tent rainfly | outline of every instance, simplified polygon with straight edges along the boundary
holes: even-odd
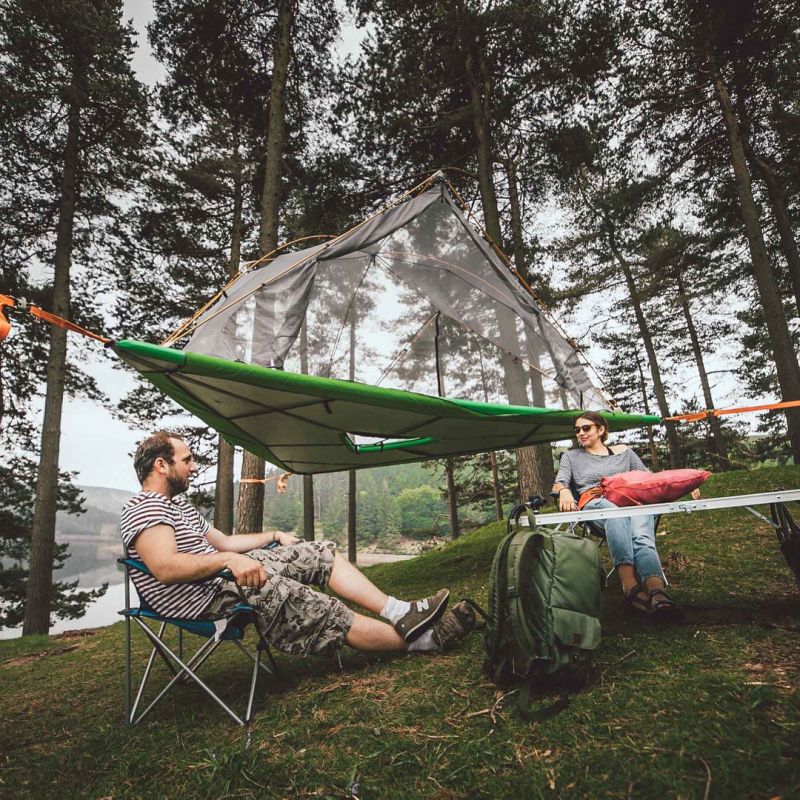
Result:
[[[517,447],[569,438],[574,414],[581,409],[609,409],[611,404],[590,379],[578,352],[517,275],[467,219],[443,177],[438,173],[399,201],[325,244],[285,254],[241,274],[200,314],[179,329],[165,344],[185,343],[183,349],[125,341],[114,343],[115,352],[155,385],[230,441],[293,473],[315,473],[376,466]],[[659,423],[660,417],[606,411],[612,430]]]

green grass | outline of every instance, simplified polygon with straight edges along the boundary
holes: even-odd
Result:
[[[243,751],[243,733],[190,686],[182,686],[138,728],[122,726],[122,625],[101,629],[90,635],[0,642],[0,796],[17,798],[192,797],[531,798],[788,798],[800,796],[800,704],[796,688],[800,666],[800,595],[768,526],[740,510],[665,517],[657,537],[675,595],[687,612],[687,625],[659,629],[622,614],[618,584],[609,585],[594,678],[565,711],[544,723],[527,723],[518,716],[514,703],[481,675],[482,637],[475,635],[452,652],[440,657],[370,656],[343,650],[343,672],[335,660],[278,658],[285,679],[258,692],[251,750]],[[503,528],[498,523],[468,534],[449,546],[408,562],[371,568],[370,576],[393,594],[409,597],[426,594],[443,584],[485,603],[489,565]],[[800,487],[800,466],[716,475],[704,487],[708,496]],[[218,692],[243,703],[249,670],[241,655],[219,651],[205,667],[204,675]],[[134,647],[143,661],[146,645],[138,635]]]

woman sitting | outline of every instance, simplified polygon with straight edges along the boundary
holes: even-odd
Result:
[[[614,566],[620,579],[628,607],[662,621],[682,619],[682,612],[666,590],[666,581],[655,544],[655,516],[636,516],[602,520],[593,520],[593,524],[603,529]],[[600,483],[602,478],[633,470],[647,470],[638,455],[625,445],[606,446],[608,430],[603,416],[595,412],[584,412],[576,419],[574,430],[579,446],[563,454],[553,489],[558,492],[560,510],[566,512],[617,507],[600,494]]]

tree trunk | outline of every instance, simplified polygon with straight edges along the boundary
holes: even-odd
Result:
[[[800,256],[786,205],[785,194],[778,178],[774,171],[767,162],[759,157],[750,146],[748,150],[751,161],[755,166],[766,184],[777,227],[793,290],[798,314],[800,315]]]
[[[676,276],[678,292],[678,299],[685,317],[695,360],[700,378],[706,409],[714,408],[714,402],[708,377],[704,362],[702,349],[691,312],[682,277],[679,271]],[[718,470],[726,470],[729,466],[729,462],[726,445],[723,436],[721,423],[718,417],[712,415],[708,421],[711,429],[713,449],[716,456]]]
[[[502,499],[499,483],[497,457],[495,451],[489,452],[491,471],[492,480],[493,494],[495,506],[495,512],[496,520],[500,521],[504,519],[504,514],[503,510]]]
[[[502,505],[502,497],[500,488],[496,453],[491,450],[489,454],[491,471],[491,478],[495,507],[495,512],[497,521],[501,521],[504,517]],[[483,389],[484,401],[489,403],[489,397],[487,385],[487,378],[485,371],[482,350],[478,347],[473,349],[473,353],[477,360],[480,370],[481,382]]]
[[[454,464],[453,459],[448,458],[445,462],[445,468],[447,483],[448,503],[451,533],[451,538],[455,540],[460,537],[460,527],[458,518],[457,501],[457,494],[454,476]]]
[[[546,443],[518,449],[517,456],[520,501],[525,502],[530,495],[537,494],[546,498],[550,492],[555,477],[551,444]],[[524,260],[524,244],[522,230],[521,210],[515,165],[512,159],[506,159],[505,166],[508,183],[514,265],[521,275],[529,276],[530,272]],[[539,405],[537,395],[542,396],[541,406],[545,405],[541,374],[531,368],[530,378],[535,406]],[[538,360],[534,366],[538,368]]]
[[[234,527],[234,448],[220,435],[218,441],[218,451],[215,490],[214,517],[214,526],[225,533],[232,534]],[[232,158],[234,166],[233,187],[233,209],[231,231],[231,251],[228,274],[230,279],[238,274],[241,256],[243,185],[239,146],[239,131],[235,129],[233,134],[234,144]]]
[[[727,87],[718,70],[713,68],[713,83],[720,104],[729,142],[731,162],[743,221],[750,251],[753,275],[756,283],[765,317],[783,401],[800,400],[800,367],[789,330],[778,288],[766,248],[757,208],[753,196],[738,120],[733,109]],[[785,410],[790,443],[794,462],[800,464],[800,409],[793,408]]]
[[[454,476],[454,460],[448,457],[445,461],[445,469],[447,484],[447,491],[451,531],[451,536],[454,540],[460,536],[460,530],[457,509],[457,494]],[[434,346],[436,354],[435,359],[437,382],[438,397],[446,397],[444,366],[439,356],[439,316],[437,312],[435,324]]]
[[[60,327],[51,325],[46,384],[46,395],[42,428],[40,457],[35,490],[29,570],[23,626],[23,635],[48,634],[50,623],[53,555],[58,486],[61,424],[66,368],[67,331]],[[87,63],[81,60],[74,65],[70,90],[55,255],[52,309],[54,314],[66,318],[70,316],[70,274],[74,221],[79,189],[81,105],[85,101]]]
[[[733,111],[736,118],[743,148],[750,166],[762,179],[767,188],[767,192],[773,212],[794,295],[797,310],[800,315],[800,256],[786,205],[785,193],[781,182],[772,165],[756,152],[751,142],[749,133],[752,129],[746,101],[747,93],[744,88],[747,84],[744,61],[738,60],[734,66],[737,102]]]
[[[357,487],[356,470],[348,470],[347,523],[348,549],[348,559],[351,563],[355,564],[357,560],[356,519],[356,495]]]
[[[218,439],[217,458],[217,469],[215,489],[214,518],[214,527],[227,534],[231,534],[234,529],[234,497],[233,486],[234,464],[234,448],[220,435]]]
[[[347,521],[348,553],[348,560],[355,565],[357,558],[356,520],[357,506],[356,493],[357,489],[356,470],[348,470]],[[351,308],[349,323],[349,345],[350,349],[348,378],[351,382],[355,380],[356,321],[355,309]]]
[[[641,361],[637,353],[635,353],[635,359],[639,377],[640,390],[642,395],[645,414],[649,415],[651,414],[645,379]],[[654,435],[653,426],[647,425],[648,443],[653,471],[659,471],[660,467]]]
[[[315,537],[314,500],[314,483],[312,475],[303,475],[303,538],[307,541],[314,541]],[[308,334],[305,320],[300,329],[300,368],[302,374],[308,374]]]
[[[314,481],[312,475],[303,475],[303,539],[307,541],[315,541],[314,489]]]
[[[478,143],[478,178],[486,232],[498,248],[502,248],[502,235],[499,212],[493,174],[494,158],[492,138],[489,123],[489,115],[493,88],[491,77],[482,57],[478,56],[479,75],[476,75],[473,56],[467,53],[465,67],[469,82],[472,124],[474,134]],[[514,405],[529,405],[526,388],[525,374],[518,359],[508,352],[503,352],[501,358],[508,401]],[[541,479],[537,454],[529,452],[521,453],[518,449],[516,454],[520,496],[524,499],[531,491],[535,492]],[[511,314],[501,311],[498,316],[502,341],[509,341],[517,336],[515,324]]]
[[[282,173],[282,162],[286,143],[284,95],[288,77],[288,68],[291,49],[291,38],[295,12],[295,0],[279,0],[276,28],[268,127],[264,182],[263,186],[259,238],[260,248],[263,256],[277,248],[277,242],[280,196],[280,184]]]
[[[282,162],[285,145],[285,117],[284,94],[287,81],[292,29],[295,9],[294,0],[279,0],[276,26],[266,154],[259,237],[260,253],[264,256],[277,248],[279,196]],[[240,484],[237,514],[237,531],[242,532],[258,530],[262,527],[264,496],[264,483]],[[246,451],[243,458],[242,478],[264,479],[265,467],[262,459]]]
[[[655,347],[652,338],[642,307],[641,300],[630,265],[616,245],[613,227],[610,221],[606,217],[606,231],[610,248],[622,270],[625,278],[635,316],[648,358],[653,385],[661,417],[665,418],[671,415],[666,399],[666,395],[659,369]],[[671,469],[675,469],[683,467],[683,460],[678,436],[675,427],[675,423],[665,422]]]

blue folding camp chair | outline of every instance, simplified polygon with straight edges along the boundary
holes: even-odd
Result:
[[[125,619],[126,724],[137,725],[179,680],[192,680],[220,705],[237,724],[244,726],[250,723],[258,675],[261,670],[268,675],[277,675],[277,668],[266,641],[261,634],[254,655],[242,642],[245,628],[254,621],[254,609],[244,602],[237,604],[222,624],[200,619],[180,619],[164,617],[151,609],[141,598],[139,608],[130,608],[130,575],[133,570],[150,573],[144,562],[129,558],[126,547],[125,557],[117,560],[125,567],[125,609],[119,612]],[[197,671],[222,642],[231,642],[254,662],[246,708],[243,716],[238,715],[198,676]],[[135,699],[132,703],[131,620],[138,625],[153,645]],[[172,678],[141,713],[137,713],[157,655],[162,659],[172,674]],[[183,637],[184,631],[206,639],[188,660],[183,659]],[[178,631],[177,655],[164,641],[166,632],[173,627]],[[220,576],[232,579],[231,572],[223,571]],[[266,653],[269,664],[262,663],[262,653]],[[158,631],[151,627],[154,622]]]

